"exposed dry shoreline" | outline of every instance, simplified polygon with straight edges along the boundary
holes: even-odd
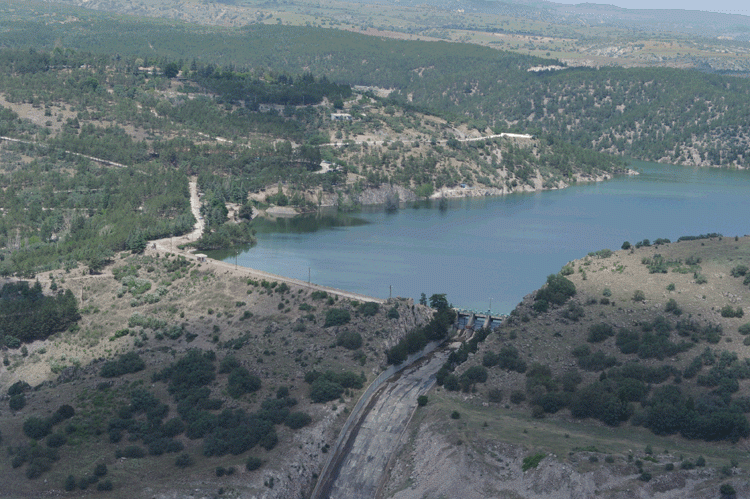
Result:
[[[463,184],[457,187],[443,187],[432,194],[429,198],[433,200],[475,197],[502,196],[515,193],[528,193],[541,191],[563,189],[575,184],[600,182],[612,179],[616,175],[639,175],[637,171],[629,169],[621,173],[603,173],[596,175],[575,174],[575,182],[559,181],[553,186],[546,185],[540,175],[533,179],[533,185],[527,184],[520,185],[515,188],[502,188]],[[419,197],[411,190],[399,185],[383,185],[373,188],[369,188],[355,194],[351,193],[319,193],[319,207],[324,208],[341,208],[357,206],[384,206],[390,202],[407,203],[425,199]],[[295,208],[272,206],[257,213],[262,216],[273,217],[291,217],[304,214]],[[262,200],[264,195],[251,196],[251,199]]]

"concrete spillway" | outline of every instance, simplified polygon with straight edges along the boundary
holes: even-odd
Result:
[[[397,449],[401,438],[417,406],[417,398],[429,390],[435,382],[435,375],[447,358],[448,352],[438,351],[408,367],[380,386],[369,398],[336,450],[338,454],[329,464],[329,468],[316,488],[313,499],[374,499],[382,486],[391,456]]]

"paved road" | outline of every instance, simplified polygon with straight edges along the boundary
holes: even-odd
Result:
[[[352,430],[348,439],[344,442],[340,457],[330,475],[330,483],[322,485],[318,498],[343,499],[372,499],[376,497],[384,482],[387,469],[393,455],[398,449],[400,441],[413,414],[417,407],[417,398],[428,391],[435,382],[435,375],[447,358],[449,352],[440,350],[400,372],[396,379],[386,383],[375,393]]]

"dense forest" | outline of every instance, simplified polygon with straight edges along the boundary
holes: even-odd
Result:
[[[582,68],[551,72],[528,72],[530,67],[561,63],[469,44],[381,39],[343,31],[300,27],[255,25],[233,30],[215,28],[195,30],[188,25],[151,21],[139,24],[104,14],[83,10],[81,19],[86,19],[85,29],[71,30],[53,26],[36,39],[30,35],[33,22],[9,24],[5,45],[15,47],[36,47],[51,52],[58,43],[75,50],[97,46],[101,52],[139,57],[156,53],[189,66],[192,60],[219,67],[272,68],[276,71],[298,74],[308,71],[334,82],[396,89],[392,98],[483,130],[489,127],[499,131],[545,131],[581,147],[617,153],[645,160],[667,160],[674,163],[746,166],[743,150],[747,146],[750,84],[746,80],[691,71],[660,68]]]
[[[54,296],[45,296],[38,281],[31,288],[26,280],[21,282],[5,284],[0,291],[0,346],[12,348],[18,348],[21,342],[30,342],[35,340],[44,339],[56,332],[63,331],[76,322],[79,317],[76,300],[70,290],[61,291]]]

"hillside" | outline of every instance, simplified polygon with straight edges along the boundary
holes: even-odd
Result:
[[[311,211],[327,205],[351,210],[370,203],[398,207],[399,203],[428,197],[482,195],[561,188],[576,182],[601,180],[626,171],[623,160],[558,141],[524,135],[501,135],[489,129],[478,130],[376,95],[372,89],[358,89],[307,73],[297,74],[255,68],[239,71],[201,63],[85,54],[59,50],[48,53],[9,50],[0,52],[2,92],[0,192],[0,275],[28,275],[55,268],[74,268],[80,261],[96,272],[109,262],[116,251],[142,249],[146,240],[186,234],[201,215],[208,230],[197,246],[201,249],[215,249],[253,241],[251,217],[271,205],[288,210]],[[188,176],[196,176],[203,206],[193,214],[189,211]]]
[[[81,318],[73,327],[19,346],[5,338],[1,376],[0,436],[5,453],[0,461],[4,497],[38,497],[51,494],[84,494],[83,489],[107,491],[107,497],[179,497],[198,492],[204,495],[290,497],[308,493],[339,430],[364,385],[379,373],[385,360],[383,349],[431,316],[429,309],[398,298],[382,305],[343,298],[346,293],[266,279],[247,270],[218,262],[200,263],[195,258],[148,249],[143,255],[123,253],[107,271],[97,276],[60,271],[38,276],[45,294],[70,290],[77,298]]]
[[[747,419],[749,389],[747,363],[750,327],[743,309],[750,295],[747,263],[750,258],[750,238],[716,237],[650,245],[637,244],[626,250],[597,252],[567,265],[561,273],[574,284],[575,296],[559,295],[562,306],[540,303],[555,295],[542,290],[527,296],[502,327],[489,335],[474,354],[453,356],[454,374],[443,373],[442,386],[431,391],[428,406],[419,410],[392,472],[388,491],[398,498],[461,494],[465,497],[486,497],[490,493],[512,497],[626,497],[654,497],[717,497],[720,485],[730,484],[740,497],[747,495],[747,441],[750,431]]]
[[[399,106],[440,117],[456,125],[463,125],[482,134],[510,132],[547,136],[579,148],[648,160],[679,164],[747,168],[745,149],[748,142],[748,84],[746,79],[681,69],[654,67],[612,67],[596,64],[583,67],[565,63],[560,55],[547,50],[521,54],[505,47],[501,50],[475,44],[376,36],[380,32],[358,32],[303,25],[257,23],[240,27],[197,26],[177,21],[123,16],[44,3],[45,21],[41,22],[27,5],[0,14],[0,22],[5,22],[7,47],[26,49],[32,47],[42,52],[96,50],[102,53],[140,60],[159,67],[173,61],[183,69],[192,69],[193,64],[244,72],[301,75],[307,72],[335,83],[384,89]],[[592,42],[602,51],[617,54],[641,50],[639,43],[605,41]],[[681,54],[689,48],[665,42],[665,49]],[[717,54],[740,51],[719,47],[706,50]],[[538,35],[524,34],[525,38],[545,38],[540,31]]]
[[[749,16],[736,13],[719,13],[672,9],[625,9],[605,4],[584,3],[575,5],[546,2],[492,2],[468,0],[401,1],[397,0],[316,2],[302,0],[288,3],[270,3],[247,0],[215,2],[160,0],[141,1],[57,0],[61,4],[82,6],[90,9],[138,16],[174,19],[199,24],[232,27],[263,24],[275,24],[316,27],[365,33],[372,36],[411,40],[447,41],[477,44],[518,53],[558,58],[574,66],[672,67],[700,69],[704,71],[746,75],[750,68],[748,46]]]

